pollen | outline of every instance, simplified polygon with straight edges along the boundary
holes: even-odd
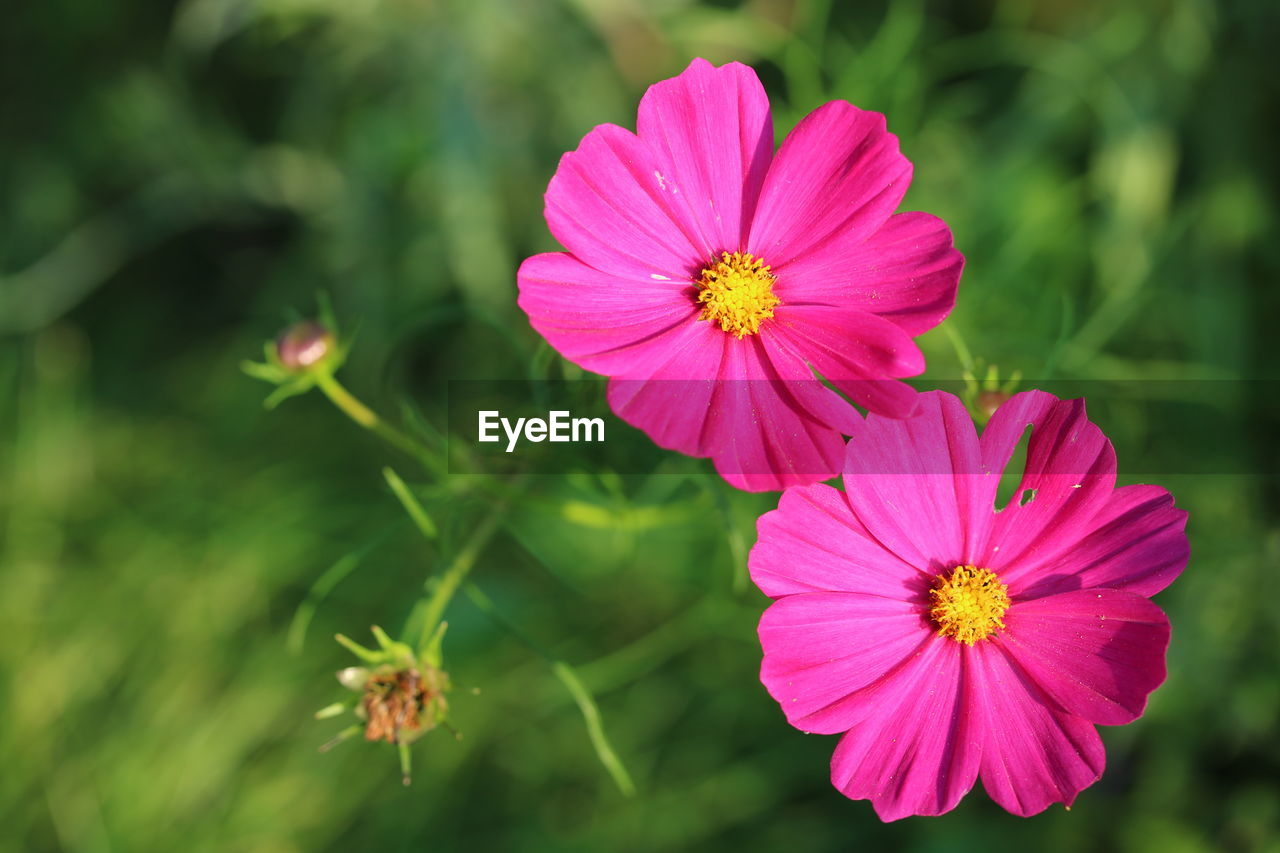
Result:
[[[734,334],[739,339],[758,332],[763,321],[774,316],[773,309],[781,303],[772,290],[776,278],[771,272],[771,267],[749,253],[723,252],[719,261],[704,269],[695,283],[699,290],[697,301],[703,306],[700,319],[718,323],[723,331]]]
[[[1006,587],[991,570],[962,564],[948,574],[938,576],[930,593],[933,600],[930,616],[938,627],[940,636],[948,636],[967,645],[971,645],[1006,627],[1001,619],[1011,604]]]

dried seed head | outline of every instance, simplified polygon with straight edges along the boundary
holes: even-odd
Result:
[[[395,670],[386,667],[370,673],[364,685],[361,706],[366,721],[365,738],[370,741],[383,740],[394,744],[411,742],[443,721],[447,710],[447,702],[444,695],[449,686],[447,674],[442,671],[428,667],[423,669],[411,668]]]

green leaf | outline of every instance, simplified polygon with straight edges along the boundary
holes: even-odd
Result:
[[[387,534],[383,534],[374,541],[341,557],[315,580],[302,603],[296,609],[288,630],[286,644],[289,651],[295,654],[300,653],[305,642],[306,633],[320,604],[337,585],[354,571],[365,557],[385,540]]]
[[[399,475],[390,467],[384,467],[382,472],[387,483],[417,528],[425,538],[430,540],[438,537],[438,529],[434,522],[414,496]]]

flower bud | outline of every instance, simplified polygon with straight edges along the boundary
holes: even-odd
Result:
[[[984,390],[977,395],[977,406],[984,418],[984,422],[989,421],[1002,404],[1012,396],[1009,392],[1001,390]]]
[[[336,340],[332,332],[318,321],[306,320],[294,324],[283,331],[276,340],[276,352],[281,365],[291,372],[301,372],[314,366],[330,356],[336,348]]]

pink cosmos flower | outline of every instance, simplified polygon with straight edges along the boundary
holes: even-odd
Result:
[[[951,810],[980,776],[989,795],[1010,813],[1032,816],[1056,801],[1068,804],[1103,772],[1104,749],[1094,725],[1122,725],[1142,715],[1149,693],[1163,682],[1170,628],[1163,611],[1148,599],[1180,574],[1188,558],[1185,517],[1166,490],[1149,484],[1115,488],[1116,462],[1110,442],[1086,416],[1083,400],[1064,401],[1034,390],[1017,395],[1000,407],[980,437],[960,400],[939,392],[922,395],[918,415],[905,421],[869,416],[850,439],[842,492],[823,484],[786,489],[776,510],[763,515],[749,565],[754,582],[774,600],[761,619],[762,681],[795,727],[810,733],[844,733],[832,759],[832,781],[848,798],[869,799],[883,820]],[[1032,428],[1021,483],[1007,507],[995,508],[997,484],[1027,426]]]
[[[596,127],[562,161],[546,192],[546,219],[551,232],[568,251],[531,256],[518,270],[519,302],[535,329],[566,358],[585,369],[612,377],[608,395],[613,412],[667,449],[713,459],[718,471],[738,488],[768,490],[830,478],[839,471],[844,439],[860,418],[848,402],[813,378],[815,370],[858,404],[882,415],[906,418],[914,409],[916,392],[896,379],[921,373],[925,360],[912,338],[939,324],[953,306],[963,261],[944,222],[923,212],[894,214],[910,182],[912,168],[881,116],[836,100],[803,118],[775,155],[770,103],[754,71],[736,62],[718,68],[698,58],[680,75],[652,86],[640,102],[636,134],[610,123]]]

